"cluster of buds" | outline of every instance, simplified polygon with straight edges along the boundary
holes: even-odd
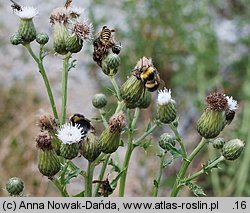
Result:
[[[80,20],[81,16],[84,10],[81,8],[76,7],[69,5],[65,5],[64,7],[60,7],[53,10],[50,17],[50,22],[52,23],[53,31],[53,38],[54,36],[53,46],[56,53],[64,55],[68,53],[68,52],[75,53],[79,52],[82,48],[84,41],[88,41],[92,38],[93,30],[93,26],[86,21],[88,20]]]
[[[18,31],[10,38],[11,43],[14,45],[23,44],[23,45],[28,44],[36,39],[37,34],[36,29],[33,22],[33,18],[38,15],[38,11],[36,8],[28,6],[23,6],[15,4],[13,6],[13,10],[16,15],[20,18],[20,22]]]
[[[208,139],[211,138],[217,137],[227,124],[230,124],[234,117],[235,111],[238,108],[237,103],[232,97],[226,96],[224,94],[215,92],[207,96],[206,101],[208,106],[207,107],[203,113],[198,121],[197,128],[198,131],[201,136]]]

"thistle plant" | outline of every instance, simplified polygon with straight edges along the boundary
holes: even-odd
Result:
[[[14,13],[21,18],[18,31],[11,36],[10,40],[13,45],[23,45],[34,60],[43,79],[50,103],[53,115],[47,113],[39,117],[38,125],[40,130],[36,138],[36,142],[38,150],[38,169],[42,175],[48,177],[58,189],[62,196],[109,196],[117,189],[120,197],[124,196],[127,183],[127,174],[130,168],[130,160],[134,150],[140,147],[147,149],[151,143],[158,147],[157,155],[160,159],[159,167],[154,171],[157,175],[152,184],[153,189],[152,196],[157,196],[161,185],[163,171],[175,161],[181,160],[181,165],[170,193],[165,195],[177,196],[179,191],[184,187],[188,187],[197,197],[205,194],[201,188],[193,181],[203,174],[208,174],[223,161],[228,160],[232,161],[239,158],[244,148],[244,142],[239,139],[226,140],[220,137],[216,138],[233,120],[238,104],[233,98],[219,92],[210,93],[206,98],[207,106],[197,122],[197,133],[201,136],[201,140],[191,152],[187,153],[187,144],[178,132],[178,105],[172,96],[172,90],[165,88],[160,89],[160,76],[151,59],[144,56],[136,62],[127,80],[121,85],[117,85],[115,78],[119,73],[119,69],[122,63],[119,55],[122,51],[121,43],[116,40],[114,31],[105,26],[93,39],[93,26],[82,18],[83,12],[82,8],[75,7],[71,1],[66,1],[65,5],[52,11],[50,18],[53,30],[52,39],[45,32],[38,32],[38,27],[34,24],[33,19],[38,13],[37,8],[24,6],[14,7]],[[80,113],[75,113],[66,121],[67,103],[67,98],[69,71],[76,67],[76,60],[72,59],[77,52],[84,51],[84,43],[93,42],[93,58],[105,76],[110,79],[117,104],[113,115],[108,118],[106,106],[110,103],[105,95],[100,93],[95,95],[92,100],[93,107],[99,110],[100,119],[90,120]],[[47,54],[44,48],[48,41],[52,41],[54,52],[63,57],[62,70],[62,100],[60,115],[54,100],[53,93],[43,63]],[[215,148],[221,150],[221,154],[216,158],[203,163],[200,170],[190,175],[186,172],[198,155],[209,143]],[[85,181],[81,193],[70,195],[67,190],[67,186],[71,179],[82,175]],[[156,107],[156,112],[152,114],[149,122],[143,132],[138,122],[141,110],[149,107],[151,105]],[[8,190],[11,195],[19,195],[23,189],[23,183],[12,179],[7,185]],[[172,130],[172,134],[164,133],[157,139],[147,141],[149,135],[166,125]],[[88,164],[87,168],[79,168],[72,160],[78,157],[85,158]],[[125,150],[125,156],[121,164],[116,161],[117,150]],[[103,128],[97,132],[95,127],[97,121],[101,121]],[[40,49],[39,53],[34,52],[31,45],[38,45]],[[94,178],[94,172],[97,167],[101,167],[98,176]],[[157,94],[157,104],[152,100]],[[112,173],[112,179],[107,175]],[[78,110],[84,111],[84,108]]]

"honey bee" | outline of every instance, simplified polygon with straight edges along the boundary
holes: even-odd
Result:
[[[101,66],[101,63],[103,59],[108,53],[109,49],[115,47],[116,43],[115,42],[112,33],[116,30],[107,28],[107,26],[103,26],[103,27],[98,37],[94,40],[93,44],[94,48],[93,56],[93,60],[96,61],[99,66]],[[114,50],[117,52],[118,52],[118,50]]]
[[[108,197],[113,191],[113,190],[109,182],[108,177],[103,181],[97,180],[92,181],[94,182],[92,183],[100,183],[100,190],[99,194],[104,197]]]
[[[74,114],[69,118],[69,122],[71,122],[74,127],[77,123],[82,129],[82,132],[84,136],[83,137],[90,131],[95,131],[95,129],[91,123],[90,120],[87,119],[84,115],[80,114]]]
[[[153,92],[159,88],[160,84],[166,85],[165,84],[165,82],[160,78],[159,73],[155,67],[153,66],[152,61],[151,59],[147,59],[146,57],[143,57],[137,64],[135,68],[133,73],[137,78],[137,79],[142,81],[144,83],[145,89],[146,87],[148,91]]]
[[[22,11],[22,6],[16,3],[15,1],[11,0],[10,0],[13,4],[11,6],[14,12],[15,10],[19,11]]]
[[[66,0],[64,7],[67,8],[71,6],[72,0]]]

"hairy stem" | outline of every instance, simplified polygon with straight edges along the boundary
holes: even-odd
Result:
[[[190,176],[191,177],[185,178],[185,182],[186,180],[187,182],[192,180],[205,173],[207,173],[205,172],[213,168],[219,164],[221,162],[225,160],[224,156],[220,156],[220,157],[204,168]]]
[[[105,128],[108,128],[108,123],[104,115],[105,115],[105,111],[103,109],[99,109],[100,117],[101,115],[102,122]]]
[[[85,179],[85,197],[92,197],[92,188],[93,174],[95,166],[89,161],[88,163],[87,174],[86,178]]]
[[[38,66],[39,72],[42,76],[47,92],[50,102],[50,103],[54,117],[58,120],[58,115],[54,98],[49,81],[44,67],[43,64],[42,53],[41,55],[42,49],[43,47],[41,46],[40,50],[40,54],[39,58],[35,55],[30,45],[31,44],[26,44],[25,46],[27,49],[29,53],[36,62]]]
[[[99,190],[100,186],[100,183],[101,185],[100,181],[102,181],[107,167],[109,160],[111,155],[110,154],[106,156],[106,158],[103,163],[98,179],[99,182],[98,182],[97,182],[94,194],[96,198],[98,195]]]
[[[110,79],[113,86],[115,90],[118,101],[121,101],[122,100],[120,95],[120,91],[118,86],[115,80],[114,75],[113,75],[109,77],[111,78]]]
[[[172,187],[171,197],[176,197],[181,187],[179,185],[179,181],[183,179],[188,168],[190,164],[193,160],[195,157],[207,143],[207,139],[203,138],[202,138],[200,142],[192,152],[187,158],[183,160],[181,167],[177,175],[177,177],[174,184],[173,189]]]
[[[67,54],[63,61],[63,65],[62,78],[62,97],[61,114],[61,125],[65,123],[66,114],[67,106],[67,100],[68,84],[68,80],[69,64],[69,59],[71,58],[71,54]]]
[[[160,166],[156,181],[156,184],[154,183],[153,197],[157,197],[158,195],[158,191],[160,184],[163,171],[164,167],[165,153],[163,152],[160,156]]]

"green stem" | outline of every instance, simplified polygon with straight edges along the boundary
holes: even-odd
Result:
[[[171,193],[171,197],[176,197],[181,187],[179,185],[179,181],[183,179],[188,168],[190,164],[193,160],[195,157],[200,151],[207,143],[207,139],[203,138],[202,139],[200,142],[188,157],[183,161],[180,169],[178,173]]]
[[[185,180],[186,182],[191,181],[201,175],[205,173],[206,173],[206,171],[210,170],[216,166],[221,162],[225,160],[226,159],[222,156],[220,156],[220,157],[204,168],[190,176],[191,177],[185,178]]]
[[[176,139],[180,145],[183,155],[184,160],[186,157],[187,159],[187,153],[185,149],[185,147],[182,141],[178,131],[176,127],[172,124],[169,124],[169,126],[172,130],[174,133],[176,137]]]
[[[121,111],[122,111],[125,106],[125,102],[123,101],[118,101],[118,104],[116,109],[115,114]]]
[[[125,189],[125,185],[126,181],[127,173],[129,163],[132,153],[132,152],[134,148],[134,146],[132,142],[133,140],[131,131],[129,131],[128,138],[128,146],[125,157],[122,169],[122,171],[124,171],[121,176],[120,181],[119,192],[119,196],[122,197],[124,196]]]
[[[156,184],[154,184],[153,197],[157,197],[158,195],[158,191],[160,184],[163,171],[164,167],[165,153],[163,152],[160,157],[160,167],[158,175],[156,180]]]
[[[35,55],[30,45],[31,44],[26,44],[25,46],[28,51],[32,57],[36,62],[38,66],[39,71],[42,76],[47,92],[50,102],[50,103],[54,117],[58,120],[59,119],[58,114],[57,112],[55,103],[54,98],[50,85],[45,69],[43,65],[43,61],[41,52],[43,47],[41,45],[40,50],[40,54],[39,58]]]
[[[156,123],[156,124],[153,125],[148,131],[144,132],[145,133],[138,138],[138,139],[133,142],[133,145],[136,146],[140,145],[140,142],[143,140],[156,129],[156,128],[160,125]]]
[[[105,128],[108,128],[108,123],[104,115],[105,115],[105,111],[103,109],[99,109],[100,117],[101,115],[102,122]]]
[[[55,179],[51,179],[51,180],[58,189],[63,197],[69,197],[69,196],[66,190],[62,190],[64,189],[62,188],[60,183],[58,179],[54,178]]]
[[[68,80],[69,64],[69,59],[71,58],[71,54],[67,54],[63,61],[62,82],[62,97],[61,114],[61,125],[65,123],[66,114],[67,106],[67,94]]]
[[[93,174],[95,166],[90,162],[88,162],[87,175],[85,179],[85,197],[92,197],[92,188]]]
[[[107,155],[105,161],[103,163],[98,179],[100,181],[102,181],[105,173],[106,169],[107,166],[111,155],[109,155],[111,154]],[[100,186],[101,183],[99,182],[97,182],[94,195],[95,195],[96,198],[98,195],[99,190]]]
[[[139,116],[140,110],[139,108],[136,108],[133,119],[131,120],[130,116],[128,116],[129,118],[128,124],[129,128],[128,135],[128,146],[123,164],[122,169],[123,172],[120,179],[119,194],[120,197],[123,197],[125,192],[125,188],[127,173],[130,159],[133,151],[135,147],[133,144],[133,133],[135,129],[137,120]],[[130,110],[129,109],[128,114],[130,114]]]
[[[120,95],[120,91],[118,86],[115,80],[114,75],[110,76],[109,75],[112,84],[115,90],[118,101],[121,101],[122,100]]]

